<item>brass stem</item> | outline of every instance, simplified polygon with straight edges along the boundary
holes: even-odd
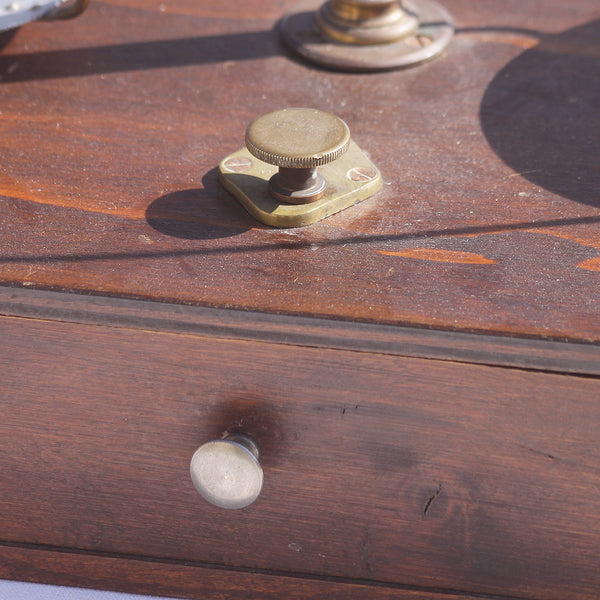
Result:
[[[314,186],[317,180],[317,172],[316,168],[290,168],[280,167],[279,170],[278,182],[280,186],[291,191],[300,191],[308,189]]]
[[[338,42],[357,45],[367,45],[391,43],[407,37],[414,34],[419,24],[417,16],[405,9],[399,0],[375,1],[361,0],[327,0],[316,13],[316,22],[322,33],[327,37]]]

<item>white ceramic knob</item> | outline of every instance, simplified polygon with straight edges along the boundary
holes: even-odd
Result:
[[[255,443],[248,436],[241,434],[231,434],[222,439],[210,441],[198,448],[191,459],[190,472],[193,484],[202,497],[215,506],[228,509],[241,509],[251,504],[259,497],[263,483],[263,471],[258,459],[259,454]]]

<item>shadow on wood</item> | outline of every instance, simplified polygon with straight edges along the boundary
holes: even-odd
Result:
[[[282,54],[277,34],[269,30],[264,31],[141,42],[137,42],[61,50],[5,55],[0,57],[0,82],[6,83],[92,75],[99,74],[186,66],[220,62],[263,58]],[[0,51],[11,39],[4,40],[4,36],[13,32],[0,33]]]
[[[600,93],[600,19],[559,34],[544,35],[538,45],[519,56],[497,74],[487,89],[480,106],[480,116],[483,130],[491,146],[508,165],[533,183],[561,196],[584,204],[600,207],[600,171],[597,160],[600,155],[600,114],[597,109]]]

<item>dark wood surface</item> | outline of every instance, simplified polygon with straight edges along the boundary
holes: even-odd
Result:
[[[594,344],[570,343],[536,339],[444,331],[370,323],[362,323],[302,316],[280,315],[228,309],[220,309],[118,298],[72,294],[22,288],[0,287],[0,315],[66,322],[99,325],[113,328],[145,330],[267,342],[276,344],[341,349],[409,357],[425,358],[486,365],[511,367],[549,372],[589,375],[600,375],[600,346]]]
[[[0,577],[197,598],[327,598],[425,600],[492,598],[596,600],[600,586],[599,464],[600,220],[600,10],[595,0],[549,1],[442,0],[456,20],[457,36],[441,58],[410,71],[357,75],[328,72],[293,58],[280,44],[275,24],[295,1],[95,0],[83,16],[73,22],[32,24],[0,36],[0,327],[2,383],[0,387]],[[257,224],[217,183],[216,166],[223,157],[242,146],[247,123],[264,112],[287,106],[311,106],[336,113],[348,122],[354,138],[383,172],[384,186],[378,195],[317,225],[276,231]],[[202,502],[189,481],[188,462],[196,446],[233,428],[254,435],[262,450],[266,481],[260,501],[243,511],[225,513]]]
[[[95,0],[83,17],[68,23],[32,24],[7,37],[0,56],[2,122],[0,192],[0,283],[198,304],[462,330],[600,342],[599,113],[600,10],[595,0],[509,2],[444,0],[457,24],[457,35],[443,57],[410,71],[357,75],[326,72],[294,59],[281,47],[274,25],[294,1],[198,2],[192,1]],[[278,107],[305,105],[332,111],[347,120],[355,139],[381,169],[385,181],[382,192],[357,207],[304,229],[276,231],[258,225],[217,183],[216,164],[243,144],[245,126],[257,115]]]
[[[269,600],[279,600],[283,598],[294,600],[419,600],[477,600],[474,596],[444,592],[420,591],[407,588],[328,580],[310,579],[292,575],[275,575],[264,573],[226,570],[188,564],[165,563],[129,558],[124,556],[112,557],[70,552],[58,552],[39,549],[0,545],[0,574],[18,573],[23,580],[43,580],[59,585],[66,585],[155,595],[159,594],[199,600],[214,598],[225,600],[254,600],[258,598]],[[495,596],[488,596],[487,600],[501,599]]]
[[[0,336],[11,349],[0,357],[2,373],[0,444],[3,490],[0,500],[0,529],[3,543],[209,565],[282,574],[379,584],[552,600],[596,598],[600,583],[600,535],[599,520],[598,379],[410,358],[365,352],[315,348],[17,318],[0,318]],[[254,437],[261,449],[266,484],[259,500],[245,511],[226,511],[209,506],[195,492],[189,478],[189,460],[196,447],[228,430],[242,430]]]

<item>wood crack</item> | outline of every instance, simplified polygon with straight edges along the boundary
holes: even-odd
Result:
[[[427,518],[428,513],[436,499],[439,497],[442,492],[442,484],[440,483],[437,489],[430,495],[423,508],[423,512],[422,513],[423,519]]]

